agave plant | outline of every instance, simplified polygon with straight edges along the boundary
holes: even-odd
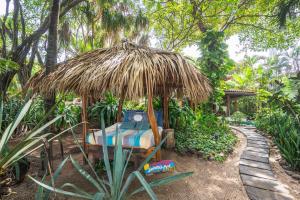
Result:
[[[7,188],[9,182],[5,175],[9,169],[13,168],[16,170],[15,173],[16,175],[20,175],[20,171],[19,163],[23,163],[27,159],[23,159],[25,155],[29,150],[38,145],[42,138],[45,138],[50,135],[50,133],[46,134],[42,134],[43,131],[62,116],[58,116],[44,125],[39,124],[25,135],[23,139],[17,144],[10,148],[8,145],[9,141],[12,136],[14,132],[21,122],[30,108],[33,101],[33,99],[28,100],[24,105],[13,121],[7,127],[2,129],[3,111],[3,102],[1,97],[0,107],[0,133],[1,137],[0,144],[0,180],[0,187],[2,192],[7,191],[2,188]],[[18,162],[21,160],[22,158],[22,162]],[[3,133],[1,130],[4,130]]]
[[[149,183],[147,182],[141,173],[144,165],[151,160],[151,159],[167,138],[163,139],[162,141],[154,150],[141,164],[138,169],[132,172],[127,177],[126,174],[127,168],[132,152],[132,151],[122,149],[121,141],[121,137],[117,129],[116,142],[114,150],[114,159],[112,168],[109,161],[107,145],[106,144],[106,140],[103,140],[103,147],[104,162],[107,174],[107,180],[99,177],[95,171],[91,163],[88,159],[78,141],[75,134],[73,132],[73,137],[81,150],[93,174],[90,174],[79,165],[77,161],[72,158],[72,156],[66,158],[58,167],[53,176],[51,181],[47,184],[42,181],[39,181],[29,176],[33,181],[40,186],[36,195],[36,199],[49,199],[50,192],[54,192],[59,194],[85,199],[102,200],[100,199],[120,200],[125,199],[142,191],[146,191],[152,199],[158,199],[152,189],[154,187],[163,185],[191,175],[192,175],[192,172],[180,173],[175,174],[175,175],[155,180]],[[95,194],[83,190],[72,183],[66,183],[57,188],[52,185],[61,172],[63,167],[68,160],[70,160],[75,169],[80,173],[83,178],[90,182],[90,183],[96,190]],[[129,188],[134,179],[136,179],[141,183],[141,187],[129,192]],[[103,137],[106,138],[105,129],[105,125],[102,111],[101,129],[102,128]],[[73,190],[69,191],[64,188],[69,188]]]

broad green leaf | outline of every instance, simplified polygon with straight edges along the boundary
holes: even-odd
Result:
[[[69,157],[66,157],[59,165],[55,171],[53,175],[54,176],[50,178],[52,179],[50,183],[49,181],[49,184],[52,184],[52,182],[55,182],[61,173],[62,170],[64,166],[69,159]],[[50,192],[48,189],[45,193],[44,198],[44,200],[48,200],[50,196]]]
[[[103,188],[101,188],[101,187],[97,181],[87,172],[77,163],[78,162],[74,160],[72,156],[70,156],[71,161],[76,170],[87,180],[96,188],[98,188],[96,189],[102,193],[103,192],[104,192]]]
[[[121,199],[125,198],[125,194],[126,194],[130,186],[134,179],[135,178],[137,178],[140,182],[152,200],[156,200],[157,198],[155,194],[151,188],[151,187],[144,178],[139,171],[133,171],[128,177],[122,189],[120,194],[119,199]]]
[[[103,142],[102,143],[103,154],[105,166],[107,173],[107,174],[111,189],[111,193],[113,190],[113,181],[111,169],[109,161],[108,151],[106,141],[106,136],[104,120],[104,114],[105,113],[101,112],[101,126]]]
[[[6,144],[8,140],[11,136],[20,123],[27,113],[32,103],[32,99],[29,100],[29,101],[25,103],[21,110],[11,124],[5,131],[1,138],[0,144],[0,148],[1,148]]]
[[[45,188],[46,189],[51,191],[57,193],[73,197],[85,199],[89,199],[93,200],[93,198],[88,197],[84,195],[72,192],[65,191],[58,188],[55,188],[47,185],[35,179],[29,175],[28,176],[29,178],[39,185]]]

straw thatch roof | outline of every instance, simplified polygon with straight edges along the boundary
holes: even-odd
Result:
[[[105,92],[110,91],[117,96],[125,95],[125,99],[137,99],[143,97],[147,94],[160,95],[165,92],[175,93],[186,96],[193,101],[198,102],[205,100],[209,96],[211,89],[209,82],[206,77],[202,75],[198,69],[179,54],[136,45],[130,42],[124,41],[120,45],[110,48],[97,49],[80,55],[57,65],[55,70],[46,77],[43,71],[34,76],[30,81],[29,86],[35,92],[44,93],[50,93],[55,91],[64,92],[73,91],[80,95],[89,95],[97,98],[101,98]]]

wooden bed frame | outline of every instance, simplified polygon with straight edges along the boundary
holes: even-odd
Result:
[[[139,158],[146,157],[156,148],[154,147],[160,145],[161,138],[158,130],[158,126],[154,111],[153,104],[153,96],[151,92],[148,95],[147,115],[148,117],[149,123],[153,133],[155,142],[155,146],[148,149],[141,148],[135,147],[133,148],[135,156],[132,157],[136,160],[135,164],[139,163],[138,162]],[[93,129],[88,129],[87,113],[88,99],[87,95],[82,95],[82,116],[83,128],[82,132],[83,136],[83,144],[84,150],[87,156],[89,155],[89,150],[96,158],[96,154],[101,153],[102,148],[98,148],[102,145],[86,144],[86,137],[88,130],[93,131]],[[163,129],[169,129],[169,115],[168,110],[169,98],[167,93],[164,93],[162,98],[163,116]],[[119,101],[117,117],[116,121],[121,123],[123,103],[124,101],[124,96],[121,96]],[[158,150],[155,155],[154,159],[157,161],[161,161],[161,150]],[[132,147],[122,146],[126,149],[131,149]],[[102,156],[100,155],[99,158]]]
[[[131,151],[132,148],[132,154],[130,160],[131,161],[134,163],[134,168],[138,168],[140,163],[141,163],[142,159],[144,159],[150,155],[151,153],[155,148],[155,146],[147,149],[138,147],[134,147],[130,146],[122,145],[122,148]],[[89,157],[89,153],[92,157],[92,159],[94,163],[95,163],[100,160],[103,156],[103,152],[102,145],[98,144],[88,144],[87,142],[86,146],[87,154]],[[114,156],[114,146],[107,146],[109,157],[110,160],[113,160]],[[93,135],[94,141],[96,141],[96,139],[95,132],[100,131],[102,130],[100,129],[88,129],[89,133],[92,133]]]

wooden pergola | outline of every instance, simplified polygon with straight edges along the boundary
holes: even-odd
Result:
[[[224,93],[225,91],[226,107],[226,116],[230,116],[231,115],[230,111],[230,107],[232,100],[234,103],[234,110],[237,111],[238,111],[238,99],[242,97],[249,96],[254,96],[257,94],[253,91],[247,90],[236,90],[230,89],[232,90],[225,90]]]
[[[164,128],[169,128],[168,105],[170,96],[175,95],[178,97],[187,96],[193,103],[198,103],[206,100],[211,92],[210,84],[207,78],[201,74],[199,70],[178,53],[170,52],[137,45],[124,40],[122,43],[114,47],[99,49],[84,53],[57,65],[55,70],[50,74],[46,76],[44,71],[40,72],[31,79],[29,85],[34,91],[45,95],[54,92],[67,92],[71,91],[81,96],[82,100],[83,144],[85,152],[87,150],[86,135],[88,130],[87,107],[89,98],[99,99],[103,97],[106,92],[112,92],[115,96],[119,97],[119,104],[118,108],[117,121],[120,123],[123,104],[124,100],[136,100],[146,96],[148,101],[147,110],[147,115],[154,137],[156,146],[160,143],[160,137],[157,123],[153,107],[153,97],[161,97],[163,104],[163,120]],[[157,160],[160,160],[161,155],[159,150],[156,155]]]

